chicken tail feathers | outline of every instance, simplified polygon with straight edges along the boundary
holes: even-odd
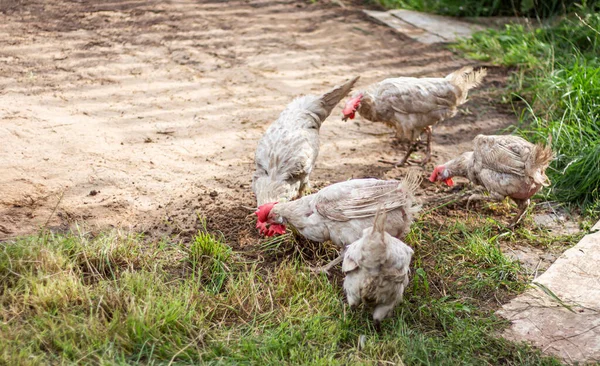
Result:
[[[404,205],[406,212],[408,221],[412,221],[412,215],[421,210],[421,206],[416,204],[415,194],[420,186],[422,179],[421,175],[415,170],[409,170],[408,174],[401,180],[397,190],[402,193],[402,197],[404,201]]]
[[[343,98],[347,96],[356,82],[360,78],[357,76],[352,79],[341,85],[336,86],[331,90],[318,98],[318,103],[315,103],[315,107],[313,111],[318,115],[321,123],[330,115],[333,109]]]
[[[364,239],[364,243],[361,249],[363,262],[363,265],[368,268],[378,267],[381,263],[385,262],[387,256],[385,223],[386,224],[387,214],[382,204],[378,209],[375,217],[373,225],[370,231]]]
[[[535,183],[540,184],[544,186],[550,186],[550,179],[546,176],[545,172],[550,163],[554,157],[553,152],[551,148],[551,136],[549,136],[547,145],[543,145],[539,143],[534,145],[533,152],[531,155],[531,160],[527,166],[529,175],[533,177]]]
[[[476,70],[469,66],[470,67],[464,67],[446,76],[446,79],[450,80],[451,83],[456,86],[462,91],[465,98],[468,91],[480,85],[487,74],[487,70],[483,68]]]
[[[420,186],[422,179],[421,175],[415,170],[409,170],[408,174],[401,181],[399,186],[403,191],[408,193],[409,195],[414,197],[415,192],[417,191]]]
[[[387,214],[385,210],[384,210],[382,206],[380,206],[377,211],[374,221],[373,227],[373,231],[382,234],[380,235],[384,235],[385,231],[385,226]]]

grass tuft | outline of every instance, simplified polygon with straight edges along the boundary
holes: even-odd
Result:
[[[212,234],[207,232],[205,226],[203,230],[199,231],[192,241],[191,245],[186,249],[187,255],[187,262],[190,264],[192,272],[192,278],[199,280],[199,285],[209,292],[214,294],[221,291],[231,271],[228,265],[232,252],[231,248],[218,239]]]

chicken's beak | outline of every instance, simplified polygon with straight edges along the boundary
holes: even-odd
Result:
[[[348,119],[347,115],[346,117],[345,115],[342,119],[343,122],[346,122]]]

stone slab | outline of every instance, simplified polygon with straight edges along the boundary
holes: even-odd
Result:
[[[455,42],[460,38],[468,38],[475,32],[485,29],[483,26],[455,19],[455,18],[424,13],[408,10],[401,9],[399,10],[386,11],[388,12],[363,10],[365,14],[372,18],[389,26],[397,31],[425,44]]]
[[[419,42],[427,44],[440,43],[447,42],[447,40],[434,34],[430,33],[423,29],[410,24],[396,17],[390,12],[377,11],[363,10],[364,13],[374,20],[384,24],[409,37]]]
[[[578,244],[564,252],[543,274],[534,281],[533,288],[504,305],[497,313],[511,322],[511,326],[502,334],[505,338],[516,341],[526,341],[538,347],[543,351],[556,356],[568,363],[593,363],[600,362],[600,231],[600,221],[594,227],[591,234],[586,235]]]

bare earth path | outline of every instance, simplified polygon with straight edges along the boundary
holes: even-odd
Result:
[[[180,230],[194,230],[195,215],[254,204],[249,185],[253,168],[253,155],[257,140],[288,102],[299,94],[323,91],[355,75],[361,75],[358,88],[392,75],[441,76],[469,62],[457,58],[442,46],[419,44],[367,19],[357,7],[341,8],[328,2],[276,1],[161,1],[23,0],[0,4],[0,240],[35,231],[44,224],[59,229],[84,221],[94,229],[114,226],[159,233],[178,225],[178,218],[193,217],[191,226]],[[342,123],[339,106],[322,127],[322,150],[313,179],[317,186],[353,177],[394,175],[389,166],[376,162],[381,158],[396,160],[402,152],[391,144],[391,131],[382,125],[359,121]],[[487,96],[504,78],[494,69],[483,88],[477,91],[456,118],[435,128],[434,164],[468,148],[474,134],[490,133],[515,122],[510,112]]]

